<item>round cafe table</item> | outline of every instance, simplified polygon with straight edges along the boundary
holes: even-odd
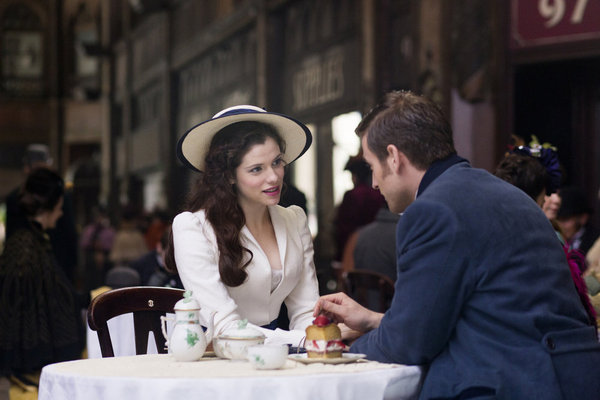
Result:
[[[79,360],[48,365],[42,371],[39,387],[39,400],[78,399],[93,400],[118,399],[137,400],[191,398],[251,400],[300,399],[312,400],[317,399],[417,399],[421,383],[421,368],[414,366],[387,364],[362,360],[354,363],[333,365],[320,363],[305,364],[289,359],[283,369],[275,370],[255,370],[248,362],[227,360],[208,357],[196,362],[178,362],[169,354],[152,354],[145,355]]]

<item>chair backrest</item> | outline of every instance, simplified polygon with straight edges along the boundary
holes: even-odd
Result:
[[[342,284],[342,290],[355,300],[360,304],[379,312],[384,312],[390,307],[394,292],[394,283],[391,278],[378,272],[366,270],[351,270],[344,273]]]
[[[116,316],[128,313],[133,313],[136,354],[146,354],[147,350],[149,332],[152,331],[156,344],[157,352],[166,354],[165,341],[161,329],[160,316],[173,312],[175,303],[183,298],[184,290],[164,287],[143,287],[139,286],[115,289],[101,294],[93,299],[88,309],[87,316],[89,327],[97,332],[101,351],[102,357],[114,357],[114,351],[107,323],[108,320]]]

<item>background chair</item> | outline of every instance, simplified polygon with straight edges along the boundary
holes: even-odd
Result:
[[[113,267],[107,272],[105,280],[105,284],[113,289],[127,287],[140,286],[141,284],[141,279],[139,274],[136,270],[131,267],[123,265],[118,265]]]
[[[341,285],[343,291],[360,304],[374,311],[384,312],[390,307],[394,292],[394,282],[387,276],[377,272],[366,270],[352,270],[343,273]]]
[[[183,298],[184,290],[164,287],[127,287],[113,290],[103,293],[93,299],[88,309],[87,316],[89,327],[97,332],[99,340],[102,357],[114,357],[114,352],[110,334],[108,328],[107,321],[116,316],[128,313],[133,313],[136,354],[147,354],[149,331],[153,332],[158,353],[166,353],[165,346],[165,340],[162,334],[160,316],[169,313],[173,313],[174,304]]]

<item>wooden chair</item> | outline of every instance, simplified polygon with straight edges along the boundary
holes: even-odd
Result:
[[[344,272],[342,280],[342,290],[360,304],[379,312],[384,312],[390,307],[394,292],[394,282],[387,276],[377,272],[366,270],[353,270]],[[373,303],[373,297],[378,299]]]
[[[115,289],[101,294],[93,299],[88,309],[87,316],[89,327],[97,332],[101,351],[102,357],[114,357],[114,352],[110,334],[108,328],[107,321],[116,316],[128,313],[133,313],[136,354],[146,354],[147,350],[149,332],[153,331],[156,347],[159,353],[166,353],[165,346],[165,340],[162,334],[160,316],[168,313],[172,313],[175,303],[183,298],[184,290],[164,287],[146,287],[138,286]]]

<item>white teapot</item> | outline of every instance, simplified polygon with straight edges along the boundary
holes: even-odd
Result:
[[[207,331],[204,332],[200,323],[200,307],[198,303],[192,296],[192,291],[185,291],[183,299],[177,302],[174,307],[175,317],[174,326],[169,337],[166,331],[166,321],[173,319],[161,315],[161,328],[170,352],[177,361],[197,361],[204,355],[207,345],[211,340],[213,333],[214,324],[213,320],[215,312],[211,313],[207,326]]]

